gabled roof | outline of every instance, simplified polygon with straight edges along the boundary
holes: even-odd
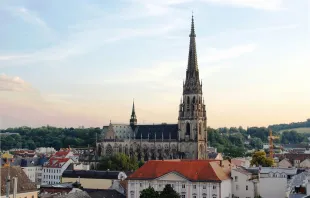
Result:
[[[126,198],[126,196],[113,189],[102,189],[98,190],[92,189],[84,189],[89,195],[92,198]]]
[[[250,172],[244,168],[240,167],[234,169],[233,170],[243,174],[246,175],[250,175],[254,174]]]
[[[30,181],[30,180],[25,173],[21,168],[22,167],[2,167],[1,170],[0,174],[1,180],[1,195],[4,195],[6,190],[6,178],[8,175],[9,172],[10,174],[11,179],[10,184],[10,193],[13,193],[13,177],[17,177],[17,191],[18,193],[27,192],[33,192],[37,191],[36,185]]]
[[[72,151],[69,150],[67,151],[59,151],[54,154],[53,157],[65,157]]]
[[[131,180],[148,180],[155,179],[164,175],[171,172],[175,172],[183,176],[191,181],[208,181],[219,182],[230,178],[228,172],[223,170],[225,169],[220,166],[220,162],[215,160],[151,160],[146,163],[140,168],[126,179]]]
[[[72,159],[68,158],[56,158],[52,157],[52,159],[51,157],[46,165],[44,165],[44,167],[51,168],[61,168],[64,164],[70,160]]]

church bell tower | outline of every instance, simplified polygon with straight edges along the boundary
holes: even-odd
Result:
[[[207,150],[207,125],[206,108],[204,102],[202,90],[202,83],[199,78],[199,72],[197,59],[196,44],[196,37],[194,23],[194,18],[192,15],[190,38],[188,61],[186,73],[186,78],[184,83],[183,81],[183,96],[182,96],[179,108],[178,126],[179,128],[179,138],[185,145],[187,141],[189,145],[195,145],[195,148],[191,148],[194,150],[194,156],[190,158],[199,159],[208,159]]]

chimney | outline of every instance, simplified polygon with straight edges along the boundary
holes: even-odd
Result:
[[[13,179],[13,198],[16,198],[17,196],[17,183],[18,179],[19,178],[15,177]]]
[[[9,197],[10,193],[10,177],[8,174],[6,182],[6,197],[9,198],[10,196]]]

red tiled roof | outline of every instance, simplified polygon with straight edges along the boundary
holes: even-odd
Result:
[[[54,157],[65,157],[71,152],[69,151],[60,151],[56,152],[53,156]]]
[[[242,166],[244,164],[244,160],[238,159],[231,159],[231,163],[232,163],[237,166]]]
[[[224,167],[220,167],[220,161],[216,160],[151,160],[146,163],[126,179],[131,180],[135,180],[133,179],[141,180],[154,179],[162,176],[168,173],[172,172],[176,172],[180,174],[186,178],[191,181],[215,181],[219,182],[230,178],[229,174],[230,172],[225,165],[230,164],[225,161]]]
[[[53,158],[50,158],[48,162],[44,167],[53,168],[59,168],[63,166],[63,164],[70,160],[70,158],[60,158],[62,159],[51,157]]]

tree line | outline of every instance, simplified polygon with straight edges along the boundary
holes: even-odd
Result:
[[[100,140],[102,136],[102,129],[98,127],[99,128],[61,128],[49,126],[45,126],[37,128],[24,127],[10,128],[0,131],[2,133],[16,133],[19,135],[0,135],[1,150],[7,150],[15,148],[23,148],[34,149],[38,147],[53,147],[56,149],[71,147],[80,147],[95,146],[96,138]],[[245,129],[241,127],[222,128],[214,129],[209,127],[207,130],[208,134],[208,142],[212,147],[216,147],[219,152],[224,153],[224,155],[232,157],[244,156],[246,150],[251,149],[261,149],[264,143],[268,143],[269,130],[265,127],[249,127]],[[297,133],[296,131],[286,131],[281,134],[275,131],[272,135],[277,135],[281,138],[274,143],[283,143],[283,144],[308,142],[308,134]]]
[[[96,136],[99,138],[102,130],[98,127],[99,128],[60,128],[49,126],[44,126],[37,128],[23,127],[13,128],[9,128],[5,130],[1,130],[1,133],[17,133],[20,135],[1,135],[0,144],[1,142],[1,150],[7,150],[15,148],[25,148],[33,150],[38,147],[54,147],[57,151],[61,148],[75,147],[79,147],[95,146]]]
[[[289,124],[277,124],[271,125],[267,128],[271,128],[272,130],[278,132],[276,131],[284,130],[288,130],[296,128],[299,128],[310,127],[310,118],[305,121],[303,122],[293,122]]]

